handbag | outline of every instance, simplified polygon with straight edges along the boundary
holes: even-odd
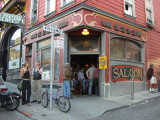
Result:
[[[17,85],[17,88],[20,92],[22,90],[23,78]]]

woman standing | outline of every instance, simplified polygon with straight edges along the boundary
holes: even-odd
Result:
[[[150,64],[150,67],[147,72],[147,78],[149,81],[149,85],[150,83],[149,88],[149,92],[153,93],[154,90],[153,85],[151,82],[151,79],[154,73],[154,64]]]
[[[31,84],[30,80],[31,72],[31,68],[30,70],[29,65],[26,61],[23,65],[23,66],[20,71],[21,76],[23,80],[22,87],[22,105],[26,105],[30,106],[30,102],[31,90]],[[26,92],[27,94],[27,100],[26,97]]]

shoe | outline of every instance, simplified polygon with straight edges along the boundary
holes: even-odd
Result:
[[[33,100],[33,101],[30,102],[32,103],[37,102],[37,100]]]
[[[38,104],[42,103],[40,102],[42,101],[38,101]]]
[[[28,103],[25,105],[32,106],[30,105],[32,104]]]

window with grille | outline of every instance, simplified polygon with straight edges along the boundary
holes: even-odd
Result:
[[[124,9],[125,14],[135,17],[135,5],[134,0],[125,0],[124,3],[124,8],[125,10]]]
[[[154,19],[153,14],[153,9],[152,0],[146,0],[146,20],[148,24],[153,24]]]

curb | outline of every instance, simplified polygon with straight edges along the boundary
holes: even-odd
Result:
[[[32,114],[27,112],[23,110],[18,109],[15,111],[17,111],[22,114],[30,118],[32,118],[33,115]]]
[[[160,96],[156,96],[145,100],[139,101],[141,102],[136,102],[129,105],[124,105],[120,107],[115,108],[108,110],[101,114],[102,115],[109,112],[118,110],[130,107],[130,106],[139,104],[140,103],[151,100],[151,99],[160,97]],[[99,116],[100,116],[100,115],[99,114]],[[98,117],[98,116],[97,115],[97,117]]]

